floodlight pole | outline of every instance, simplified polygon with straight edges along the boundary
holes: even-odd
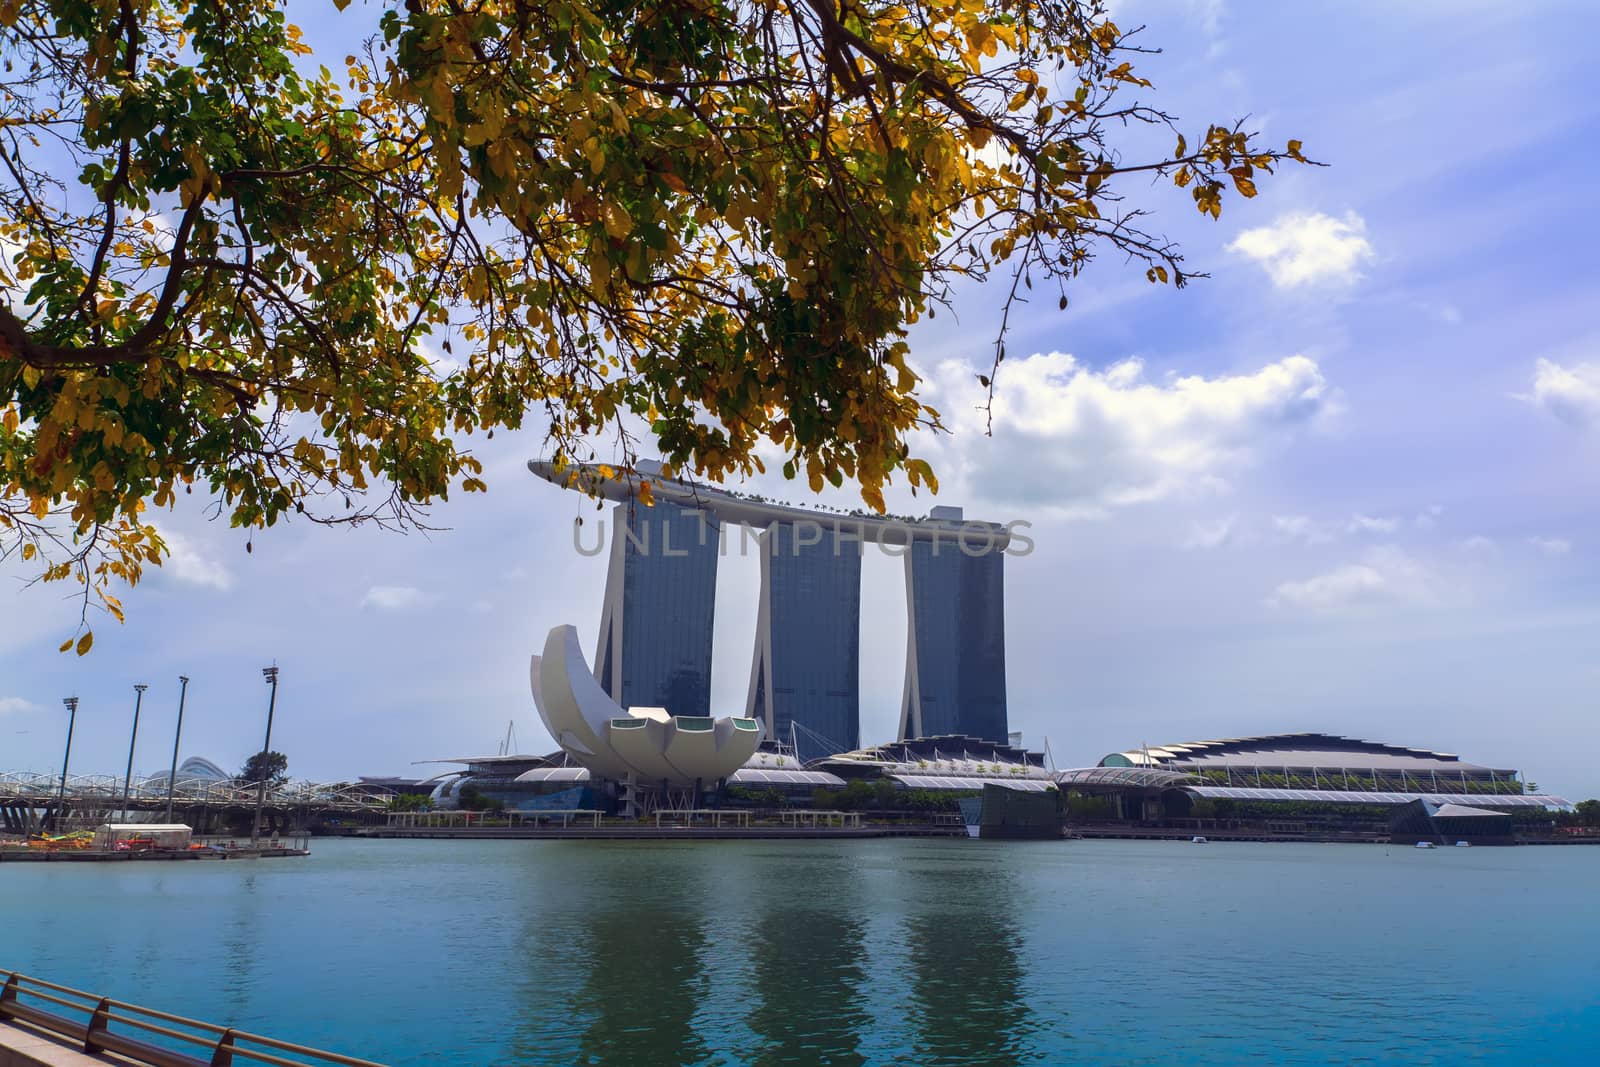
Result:
[[[261,775],[253,820],[251,841],[253,848],[259,848],[259,835],[262,811],[269,776],[266,772],[266,754],[271,751],[271,736],[278,679],[278,667],[272,666],[262,669],[264,679],[271,687],[265,739],[258,771]]]
[[[148,684],[135,684],[136,696],[136,705],[132,728],[123,799],[123,823],[128,822],[131,785],[131,773],[134,757],[137,732],[143,693],[147,690]]]
[[[63,698],[63,704],[69,709],[69,728],[66,743],[58,801],[64,804],[64,796],[70,758],[70,751],[75,723],[75,714],[80,699],[75,696]]]
[[[172,824],[174,803],[175,783],[175,777],[178,761],[187,685],[189,681],[188,676],[179,676],[180,684],[180,698],[169,779],[169,785],[165,820],[167,824]]]

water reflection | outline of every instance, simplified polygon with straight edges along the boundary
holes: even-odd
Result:
[[[703,876],[694,863],[670,850],[591,848],[562,855],[563,862],[529,872],[526,946],[527,980],[522,983],[523,1012],[505,1064],[578,1063],[587,1065],[690,1064],[707,1058],[707,1045],[694,1026],[694,1017],[707,989],[704,960],[707,926],[713,905]]]
[[[499,1063],[665,1064],[862,1065],[876,1062],[1005,1065],[1032,1061],[1042,1024],[1026,1003],[1023,939],[1016,917],[1020,891],[1002,853],[972,845],[924,849],[911,864],[887,848],[876,857],[866,847],[788,844],[743,846],[577,848],[528,869],[517,1030]]]
[[[1013,916],[1016,886],[1003,856],[992,856],[992,864],[954,864],[927,882],[902,927],[912,979],[910,1030],[916,1052],[911,1061],[926,1065],[1014,1065],[1031,1059],[1029,1051],[1037,1022],[1025,1001],[1022,939]]]
[[[246,1018],[258,979],[258,947],[263,934],[255,875],[251,873],[239,879],[237,886],[233,888],[230,907],[218,939],[221,970],[219,986],[220,1003],[225,1009],[224,1019]]]
[[[763,1042],[752,1062],[767,1067],[792,1064],[862,1065],[867,1061],[857,1046],[871,1019],[862,1006],[866,954],[861,903],[861,869],[848,854],[821,854],[799,871],[776,862],[762,865],[753,880],[753,901],[758,904],[753,933],[753,990],[755,1003],[745,1022]]]
[[[581,1037],[578,1062],[588,1064],[695,1063],[706,1055],[706,1046],[691,1024],[705,985],[700,956],[705,934],[698,902],[675,900],[663,904],[618,898],[598,910],[585,931],[591,947],[589,977],[580,994],[595,1013],[593,1022]]]

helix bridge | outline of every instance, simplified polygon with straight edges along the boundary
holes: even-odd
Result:
[[[111,821],[126,821],[156,813],[164,817],[169,807],[169,780],[166,773],[127,781],[116,775],[69,775],[64,784],[60,774],[0,771],[0,835],[24,835],[44,832],[65,833],[87,829]],[[385,811],[387,797],[380,791],[356,782],[321,783],[295,780],[270,784],[262,801],[263,815],[275,825],[299,827],[330,818],[353,817]],[[223,832],[246,812],[254,812],[260,785],[238,780],[180,776],[170,784],[170,802],[173,819],[193,825],[197,833]]]

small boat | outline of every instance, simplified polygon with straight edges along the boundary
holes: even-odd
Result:
[[[1205,844],[1209,843],[1207,838],[1204,836],[1197,835],[1192,837],[1191,843],[1198,844]]]
[[[1471,847],[1471,842],[1464,840],[1458,840],[1453,847]]]
[[[1432,849],[1436,847],[1434,843],[1429,841],[1418,841],[1415,846],[1417,849]]]

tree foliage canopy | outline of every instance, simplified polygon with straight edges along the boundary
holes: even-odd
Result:
[[[276,787],[287,781],[287,773],[288,761],[286,755],[273,751],[264,751],[253,754],[249,757],[236,779],[241,784],[259,784],[264,780],[271,786]]]
[[[236,527],[269,526],[292,512],[320,522],[414,523],[427,502],[485,487],[467,435],[536,421],[555,457],[586,457],[607,434],[632,458],[631,426],[643,425],[673,470],[719,481],[761,469],[758,446],[782,451],[784,473],[818,487],[852,481],[876,509],[892,476],[936,489],[932,470],[906,446],[913,430],[940,424],[907,360],[906,329],[948,299],[954,282],[1000,274],[1004,305],[1042,293],[1066,306],[1065,284],[1104,249],[1133,257],[1156,283],[1184,283],[1182,257],[1113,191],[1119,175],[1164,178],[1210,216],[1301,147],[1267,148],[1231,120],[1186,129],[1143,99],[1139,39],[1086,0],[405,0],[358,55],[315,58],[275,0],[0,0],[0,550],[29,558],[46,580],[73,577],[120,619],[112,587],[160,560],[164,547],[147,514],[199,486]],[[1144,127],[1173,148],[1133,159],[1125,130]]]

